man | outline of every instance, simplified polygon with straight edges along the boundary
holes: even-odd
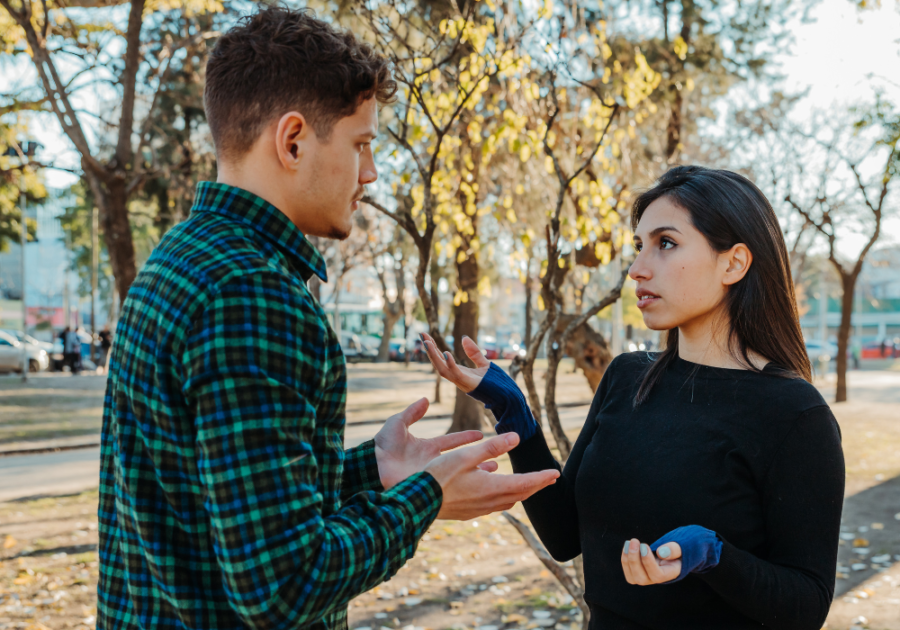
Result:
[[[252,16],[221,37],[207,65],[205,104],[218,159],[218,183],[200,183],[190,218],[166,234],[136,279],[123,306],[110,362],[101,447],[99,628],[346,628],[346,602],[392,576],[413,554],[419,539],[436,517],[466,519],[508,507],[556,480],[556,470],[526,475],[491,474],[497,463],[485,461],[511,449],[518,441],[501,435],[476,446],[440,453],[480,438],[476,431],[419,441],[406,431],[428,408],[423,399],[388,420],[373,440],[344,452],[346,373],[339,343],[306,283],[314,275],[326,280],[323,260],[303,235],[345,238],[365,185],[377,179],[370,144],[377,131],[377,106],[396,91],[386,62],[367,46],[304,13],[273,7]]]

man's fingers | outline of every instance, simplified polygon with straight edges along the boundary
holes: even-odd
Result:
[[[490,363],[481,350],[473,340],[467,336],[464,336],[462,340],[462,346],[466,354],[473,362],[477,368],[489,367]]]
[[[423,417],[429,408],[429,402],[427,398],[422,398],[412,404],[399,414],[401,419],[407,427],[414,423]]]
[[[537,492],[554,483],[559,476],[559,471],[552,469],[533,472],[499,476],[492,486],[494,491],[516,502],[525,500]]]
[[[493,461],[486,461],[478,464],[478,468],[486,472],[496,472],[499,468],[498,462]]]
[[[475,465],[486,460],[493,459],[507,452],[516,446],[519,442],[519,436],[515,433],[507,433],[492,438],[463,451],[468,455],[471,465]]]
[[[468,430],[432,438],[433,443],[437,446],[441,452],[453,449],[463,445],[479,441],[484,437],[482,432],[475,430]]]

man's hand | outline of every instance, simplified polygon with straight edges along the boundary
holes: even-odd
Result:
[[[429,406],[428,400],[424,398],[409,406],[406,410],[389,418],[374,438],[376,459],[382,485],[388,489],[415,473],[423,471],[428,463],[437,457],[444,451],[481,440],[483,435],[480,431],[470,430],[429,439],[416,438],[409,431],[409,427],[415,422],[423,417]],[[484,462],[481,467],[482,472],[494,472],[497,468],[496,462]]]
[[[515,447],[520,442],[516,433],[508,433],[493,438],[475,446],[444,454],[430,462],[424,470],[434,476],[441,486],[443,494],[442,506],[437,518],[446,519],[466,520],[494,512],[509,509],[517,502],[523,500],[556,481],[560,472],[554,469],[522,474],[505,475],[489,473],[479,466],[490,462],[485,461],[499,456]]]

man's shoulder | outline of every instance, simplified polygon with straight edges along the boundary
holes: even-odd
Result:
[[[169,230],[154,250],[135,279],[123,309],[123,315],[141,327],[163,317],[175,328],[187,326],[193,318],[209,305],[222,288],[237,283],[248,283],[251,278],[265,278],[264,282],[254,283],[264,288],[278,286],[283,297],[304,301],[310,298],[301,279],[293,275],[268,252],[255,236],[253,229],[237,221],[209,212],[199,212]]]

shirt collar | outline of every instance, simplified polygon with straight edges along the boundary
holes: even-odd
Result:
[[[275,206],[258,196],[243,189],[218,182],[200,181],[197,187],[192,212],[209,212],[221,215],[245,224],[273,243],[297,264],[305,282],[315,273],[323,282],[327,282],[327,273],[324,260],[321,255],[298,228]]]

